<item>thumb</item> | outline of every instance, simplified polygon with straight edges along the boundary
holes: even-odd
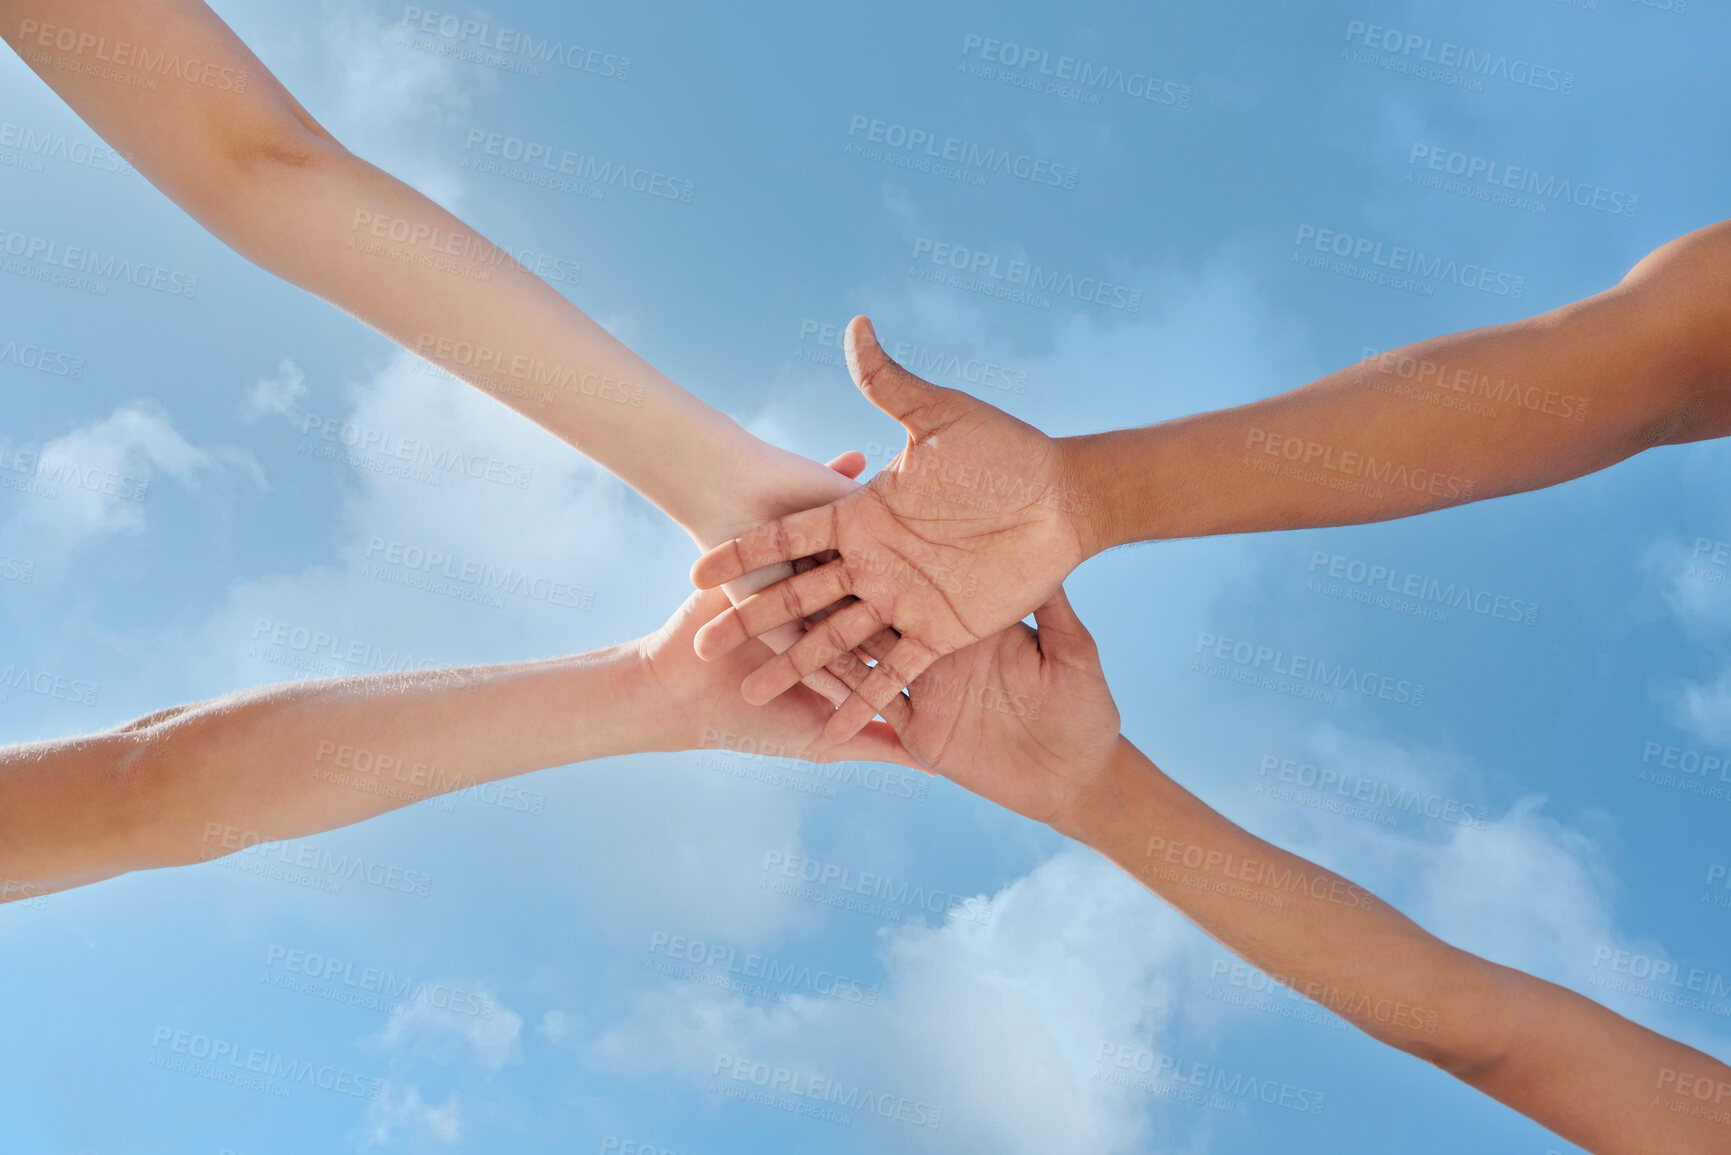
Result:
[[[902,424],[913,441],[937,432],[948,420],[948,390],[934,385],[911,373],[889,357],[878,341],[870,321],[863,316],[855,316],[846,330],[844,349],[850,374],[858,387],[872,404]]]
[[[1071,605],[1061,585],[1049,599],[1034,612],[1040,649],[1045,659],[1067,665],[1099,669],[1100,661],[1096,642]]]

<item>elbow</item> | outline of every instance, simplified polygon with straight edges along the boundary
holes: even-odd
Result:
[[[196,849],[187,839],[174,837],[175,825],[165,803],[170,791],[170,757],[160,730],[151,727],[115,735],[119,748],[104,786],[108,801],[101,807],[105,821],[97,823],[111,851],[109,857],[123,872],[188,864],[197,860]]]

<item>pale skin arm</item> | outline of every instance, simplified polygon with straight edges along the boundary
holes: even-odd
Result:
[[[627,482],[706,548],[778,515],[829,502],[857,487],[848,477],[753,437],[729,417],[677,386],[522,265],[428,198],[347,150],[311,116],[203,0],[0,0],[0,34],[69,106],[159,189],[216,237],[256,265],[328,301],[540,425]],[[742,597],[792,570],[776,566],[727,584],[731,596]],[[124,84],[82,66],[142,76],[152,87]],[[799,637],[797,627],[764,638],[773,650],[785,649]],[[839,689],[817,674],[812,684],[839,700]],[[179,60],[179,74],[151,62]]]
[[[798,554],[837,549],[841,558],[749,597],[698,634],[699,651],[712,656],[851,595],[860,599],[746,680],[752,701],[764,700],[888,626],[902,638],[831,721],[830,736],[847,737],[938,658],[1003,630],[1046,600],[1076,565],[1105,549],[1135,541],[1373,522],[1556,484],[1604,468],[1648,448],[1731,435],[1731,221],[1693,232],[1654,251],[1612,289],[1531,319],[1422,342],[1344,369],[1294,391],[1256,403],[1143,428],[1055,439],[973,397],[923,381],[889,359],[862,317],[848,330],[849,371],[867,399],[905,426],[908,448],[865,487],[825,507],[784,516],[705,554],[692,572],[703,588]]]
[[[1731,1067],[1689,1046],[1655,1033],[1572,991],[1452,947],[1352,882],[1245,832],[1169,779],[1118,732],[1120,716],[1102,675],[1097,647],[1061,590],[1036,610],[1037,632],[1020,624],[938,661],[884,712],[913,758],[976,793],[1097,850],[1251,965],[1335,1012],[1374,1038],[1424,1060],[1597,1155],[1709,1155],[1731,1147],[1731,1123],[1710,1121],[1674,1108],[1731,1109]],[[865,657],[885,654],[897,639],[887,631],[871,639],[862,655],[837,660],[830,668],[850,686],[865,676]]]
[[[736,688],[752,662],[702,663],[692,652],[691,635],[726,599],[715,592],[689,598],[663,629],[645,639],[581,655],[502,666],[424,671],[274,685],[160,712],[106,733],[0,749],[0,902],[24,899],[143,869],[198,863],[256,844],[336,829],[433,796],[519,774],[619,754],[693,749],[740,742],[813,761],[860,759],[911,764],[893,733],[879,726],[841,747],[820,740],[830,706],[804,687],[765,709],[746,706]]]

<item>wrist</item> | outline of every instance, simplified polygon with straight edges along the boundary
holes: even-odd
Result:
[[[1071,795],[1062,810],[1047,823],[1056,832],[1081,844],[1103,851],[1113,829],[1123,821],[1136,794],[1146,785],[1148,772],[1153,766],[1130,741],[1120,734],[1104,769]]]
[[[1065,490],[1064,508],[1070,517],[1085,560],[1125,542],[1120,535],[1110,481],[1111,465],[1098,434],[1055,438],[1062,466]]]
[[[608,723],[601,728],[607,735],[607,754],[622,754],[675,751],[691,748],[689,731],[695,732],[687,709],[673,697],[654,668],[645,638],[584,655],[581,661],[595,663],[596,671],[605,679]]]

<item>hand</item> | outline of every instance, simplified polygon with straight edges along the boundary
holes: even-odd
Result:
[[[830,608],[850,595],[860,600],[834,613],[745,681],[744,694],[753,704],[767,701],[889,626],[902,636],[836,712],[825,732],[834,741],[850,737],[938,659],[1015,624],[1050,597],[1084,556],[1074,498],[1059,445],[1038,430],[965,393],[935,386],[909,373],[886,355],[862,316],[848,328],[846,347],[850,372],[869,400],[905,426],[909,444],[871,483],[822,508],[782,516],[705,554],[692,569],[694,585],[709,589],[766,566],[836,550],[841,557],[749,597],[698,632],[698,653],[713,660],[747,641]]]
[[[822,729],[834,710],[819,694],[801,685],[763,707],[747,705],[739,691],[740,681],[771,654],[767,647],[755,642],[723,660],[705,663],[695,655],[693,641],[697,628],[729,604],[722,591],[700,591],[689,597],[661,629],[633,644],[644,683],[640,711],[649,740],[645,748],[676,750],[740,746],[743,739],[756,751],[814,762],[853,760],[888,762],[919,769],[888,725],[876,721],[849,741],[837,744],[822,739]]]
[[[1036,611],[1037,632],[1018,622],[991,638],[938,660],[908,688],[908,696],[896,695],[883,712],[907,752],[921,764],[994,803],[1064,831],[1077,799],[1104,773],[1118,741],[1120,717],[1101,670],[1097,646],[1060,589]],[[865,678],[870,667],[852,653],[836,660],[828,668],[850,686]],[[886,630],[863,647],[868,655],[888,651],[895,637]]]
[[[723,455],[707,484],[715,499],[694,535],[705,550],[780,516],[812,508],[834,501],[858,488],[854,480],[865,469],[866,457],[857,451],[846,452],[824,466],[753,438],[741,447]],[[772,564],[724,584],[729,600],[736,605],[759,591],[813,565],[808,559],[797,559],[791,564]],[[827,672],[818,669],[801,680],[826,698],[834,708],[848,697],[848,689]],[[798,642],[806,630],[796,621],[766,632],[760,638],[775,653],[782,653]]]

